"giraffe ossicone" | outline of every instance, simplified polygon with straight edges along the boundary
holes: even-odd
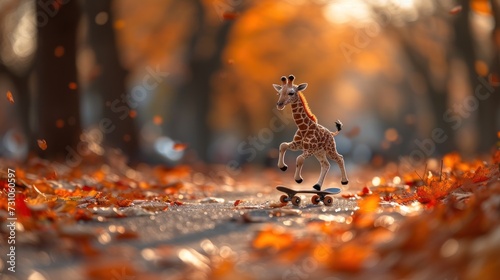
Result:
[[[318,123],[317,118],[312,113],[302,92],[307,88],[307,82],[297,85],[292,82],[296,79],[292,74],[287,77],[281,76],[282,85],[273,84],[273,86],[278,93],[279,98],[276,105],[278,110],[283,110],[289,104],[291,104],[293,118],[298,128],[291,142],[284,142],[280,144],[279,152],[278,167],[283,171],[287,171],[287,166],[284,161],[284,157],[287,150],[297,151],[302,149],[302,154],[298,156],[296,160],[295,181],[300,184],[303,180],[301,173],[303,165],[305,159],[311,156],[315,156],[321,165],[321,172],[318,181],[312,188],[320,191],[330,167],[329,159],[335,161],[338,165],[341,171],[341,183],[344,185],[348,184],[348,180],[345,168],[343,156],[338,153],[336,149],[336,143],[334,138],[341,130],[343,125],[338,119],[336,123],[337,132],[332,132]]]

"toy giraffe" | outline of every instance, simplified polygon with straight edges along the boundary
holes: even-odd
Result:
[[[298,85],[293,84],[295,77],[291,75],[287,79],[285,76],[281,77],[282,85],[273,84],[273,86],[278,93],[279,97],[277,104],[277,109],[282,111],[287,104],[291,104],[293,117],[298,129],[295,134],[292,142],[284,142],[280,145],[279,152],[278,167],[283,171],[287,171],[287,166],[284,162],[285,153],[287,149],[294,151],[301,149],[303,153],[297,157],[296,162],[295,181],[300,184],[303,180],[301,173],[302,168],[305,159],[313,155],[317,158],[321,165],[321,172],[318,181],[312,188],[320,191],[326,175],[330,167],[329,158],[333,160],[338,164],[341,171],[341,183],[344,185],[348,184],[348,180],[345,169],[343,157],[337,152],[334,137],[339,133],[342,128],[342,124],[338,119],[336,122],[337,132],[330,132],[328,129],[317,123],[317,118],[311,113],[306,100],[302,92],[307,87],[307,83],[303,83]]]

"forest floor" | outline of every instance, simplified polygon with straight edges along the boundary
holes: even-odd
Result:
[[[346,187],[332,181],[339,176],[330,174],[327,187],[343,187],[343,192],[334,196],[333,206],[315,205],[310,202],[311,195],[304,195],[300,206],[278,202],[281,194],[274,188],[286,179],[292,181],[293,171],[249,170],[234,178],[211,171],[197,172],[186,166],[172,168],[142,165],[134,169],[125,166],[99,165],[71,168],[40,160],[33,160],[23,166],[0,160],[1,172],[0,186],[1,256],[0,270],[2,279],[269,279],[495,279],[500,273],[500,150],[486,159],[464,162],[457,153],[446,155],[440,164],[424,171],[399,174],[394,166],[350,174],[351,183]],[[288,184],[296,190],[311,187],[318,174],[304,174],[307,180],[302,185]]]

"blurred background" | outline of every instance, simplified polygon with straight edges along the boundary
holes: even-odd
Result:
[[[281,142],[291,140],[296,129],[289,108],[278,112],[275,107],[277,96],[271,84],[279,83],[282,75],[295,74],[298,83],[309,82],[305,95],[320,124],[334,130],[336,118],[342,120],[345,129],[337,138],[338,149],[346,158],[348,165],[378,165],[407,156],[415,158],[434,157],[452,151],[471,156],[488,152],[497,143],[500,124],[498,88],[500,84],[500,0],[441,1],[389,0],[132,0],[0,0],[0,91],[7,96],[0,104],[0,153],[2,157],[24,159],[34,156],[51,159],[62,159],[75,166],[85,159],[121,155],[131,162],[174,163],[200,161],[223,164],[234,170],[245,164],[275,165],[276,149]]]

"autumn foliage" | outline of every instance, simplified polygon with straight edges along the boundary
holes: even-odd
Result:
[[[500,249],[498,245],[500,217],[498,213],[500,192],[499,174],[500,152],[495,150],[491,160],[466,162],[456,153],[446,155],[439,170],[427,170],[422,174],[382,174],[356,192],[337,197],[332,206],[309,206],[305,207],[325,207],[326,213],[313,218],[295,206],[274,202],[263,205],[252,205],[251,201],[239,199],[227,204],[227,211],[233,211],[239,218],[234,228],[246,227],[247,223],[263,223],[262,227],[253,234],[248,259],[242,260],[235,254],[201,256],[190,248],[176,251],[170,247],[156,247],[145,252],[155,255],[168,265],[175,255],[197,257],[206,261],[207,278],[222,279],[239,275],[237,264],[255,264],[267,267],[289,267],[299,264],[303,274],[312,276],[334,276],[340,279],[352,277],[367,278],[375,274],[387,279],[412,278],[425,273],[433,277],[471,279],[490,279],[499,272],[498,261]],[[47,231],[69,244],[68,250],[89,260],[100,257],[105,253],[94,245],[93,239],[100,233],[70,231],[67,226],[79,223],[99,223],[127,217],[149,216],[191,203],[213,188],[205,185],[192,186],[186,180],[193,172],[187,167],[141,167],[140,171],[118,169],[105,165],[96,168],[84,167],[62,169],[44,161],[32,160],[28,165],[16,167],[16,215],[24,233],[32,233],[42,237]],[[115,277],[117,272],[127,275],[148,275],[126,261],[87,262],[86,276],[96,279]],[[111,224],[110,236],[115,242],[137,240],[141,233]],[[0,179],[0,213],[7,212],[7,178]],[[285,226],[270,222],[270,218],[303,221],[302,227]],[[345,202],[355,203],[354,211],[342,211],[339,205]],[[265,211],[265,217],[254,216],[252,211]],[[257,279],[245,274],[242,279]],[[293,273],[285,269],[284,273]]]

